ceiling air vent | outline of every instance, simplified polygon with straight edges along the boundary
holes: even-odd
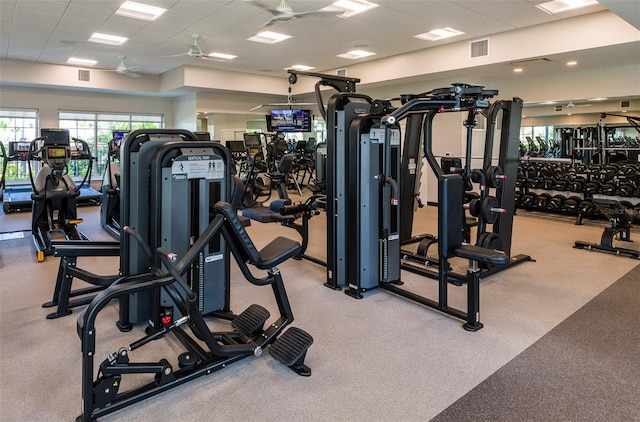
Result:
[[[470,42],[470,58],[485,57],[489,55],[489,39],[484,39]]]
[[[339,76],[346,77],[347,73],[346,69],[339,69],[336,71],[336,75]]]
[[[561,112],[563,110],[563,106],[561,105],[555,105],[554,107],[554,111],[559,112]]]
[[[78,81],[90,81],[90,72],[89,70],[79,69],[78,70]]]
[[[621,108],[625,108],[630,107],[630,102],[628,101],[620,101],[620,106]]]

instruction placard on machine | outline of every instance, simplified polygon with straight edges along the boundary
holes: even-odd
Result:
[[[385,142],[385,127],[373,127],[370,132],[370,139],[371,143],[376,143],[381,144]],[[396,128],[392,128],[390,131],[390,145],[400,145],[400,131]]]
[[[172,175],[174,180],[189,179],[218,179],[224,177],[224,161],[213,155],[184,155],[176,158],[172,164]]]

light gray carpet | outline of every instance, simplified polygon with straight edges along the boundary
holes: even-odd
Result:
[[[523,264],[483,280],[481,290],[481,319],[486,327],[475,333],[464,332],[459,321],[383,291],[369,291],[361,301],[322,286],[326,279],[325,269],[308,261],[289,260],[280,266],[296,319],[293,324],[309,332],[316,339],[305,361],[314,371],[310,378],[301,378],[267,355],[246,359],[218,373],[200,379],[110,415],[103,420],[244,421],[415,421],[433,418],[519,354],[638,264],[635,260],[571,248],[577,239],[598,241],[603,228],[598,225],[574,226],[572,222],[537,217],[524,213],[515,218],[513,252],[532,255],[538,262]],[[0,421],[70,421],[80,414],[80,344],[76,330],[76,314],[56,320],[46,320],[41,303],[51,300],[58,260],[49,256],[44,263],[37,263],[28,231],[22,240],[0,241],[0,357]],[[232,276],[232,309],[237,313],[255,302],[277,314],[270,289],[251,286],[236,270]],[[124,336],[112,327],[117,314],[114,304],[98,322],[98,358],[102,358],[141,335],[141,327]],[[131,354],[132,361],[152,361],[164,357],[175,363],[175,344],[161,339]],[[262,225],[255,223],[248,230],[259,247],[279,234],[295,238],[297,234],[276,224]],[[111,239],[99,228],[97,207],[81,207],[78,214],[86,220],[80,227],[94,240]],[[309,254],[325,259],[324,216],[313,218]],[[29,213],[0,216],[0,232],[29,228]],[[79,260],[80,266],[105,275],[117,271],[117,261],[88,258]],[[436,283],[411,274],[402,274],[407,286],[426,296],[435,294]],[[428,206],[417,213],[415,233],[435,232],[435,210]],[[451,303],[464,300],[464,289],[451,288]]]

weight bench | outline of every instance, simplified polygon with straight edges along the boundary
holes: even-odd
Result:
[[[600,213],[604,216],[611,222],[611,227],[605,228],[601,238],[600,244],[593,243],[582,241],[575,241],[574,248],[592,250],[610,253],[621,256],[627,256],[636,259],[640,259],[640,251],[632,249],[614,246],[613,241],[617,236],[619,241],[626,242],[632,242],[630,237],[633,220],[638,213],[638,210],[630,209],[622,205],[619,201],[607,199],[593,199],[593,203]]]

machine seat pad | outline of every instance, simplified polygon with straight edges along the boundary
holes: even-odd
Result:
[[[301,246],[299,242],[293,240],[283,236],[279,236],[273,240],[260,251],[260,262],[254,262],[255,266],[260,269],[269,269],[276,266],[287,259],[288,259],[299,254],[301,250]]]
[[[463,245],[455,249],[455,255],[464,258],[482,263],[493,265],[506,265],[509,261],[509,256],[500,251],[489,249],[474,245]]]
[[[259,269],[269,269],[300,252],[301,246],[298,242],[284,237],[278,237],[272,241],[259,252],[258,251],[250,238],[236,212],[230,204],[225,202],[220,201],[214,205],[216,212],[224,216],[226,220],[233,239],[227,239],[227,241],[237,243],[240,249],[245,252],[245,258]]]
[[[262,223],[270,223],[275,221],[273,218],[275,213],[271,211],[267,208],[263,206],[256,206],[258,207],[246,208],[242,210],[242,215],[251,219],[252,220]]]

